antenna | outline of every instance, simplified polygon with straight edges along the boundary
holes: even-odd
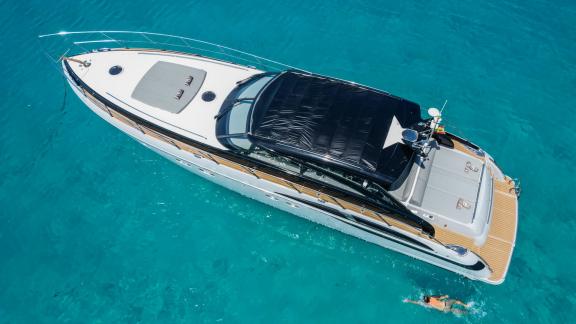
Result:
[[[447,104],[448,101],[447,98],[442,106],[441,111],[440,109],[440,113],[442,113],[444,109]]]
[[[444,104],[443,104],[441,109],[436,108],[432,107],[427,110],[428,114],[431,118],[429,126],[429,132],[426,136],[426,138],[418,142],[412,141],[413,145],[419,147],[421,153],[425,158],[427,155],[427,153],[423,151],[427,148],[430,148],[430,140],[435,132],[437,127],[442,120],[442,113],[445,108],[447,104],[448,100],[445,100]],[[409,141],[410,137],[411,136],[407,136],[405,140]],[[406,134],[407,135],[411,134]]]

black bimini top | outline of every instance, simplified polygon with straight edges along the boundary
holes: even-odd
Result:
[[[270,82],[258,97],[254,105],[249,135],[253,143],[281,153],[353,171],[370,177],[387,186],[392,185],[404,172],[411,163],[414,153],[412,149],[400,140],[384,147],[394,116],[402,128],[407,128],[421,121],[419,104],[380,91],[344,81],[297,71],[286,71]]]

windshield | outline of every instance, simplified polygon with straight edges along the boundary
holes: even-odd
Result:
[[[219,141],[225,146],[244,149],[248,146],[244,140],[241,146],[234,144],[240,142],[237,138],[244,138],[248,130],[250,112],[254,101],[260,92],[277,74],[263,73],[251,77],[245,80],[240,82],[238,86],[228,95],[215,118],[217,119],[216,134]],[[231,140],[231,138],[236,138],[236,140]]]
[[[245,84],[240,85],[238,94],[237,98],[255,98],[259,92],[271,79],[275,77],[275,75],[258,75],[260,76],[253,79]]]

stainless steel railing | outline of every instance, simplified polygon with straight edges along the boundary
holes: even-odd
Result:
[[[37,36],[45,53],[53,63],[58,63],[65,56],[72,56],[83,53],[105,49],[124,48],[143,48],[183,52],[194,55],[205,56],[233,63],[247,66],[267,71],[280,71],[290,69],[305,71],[298,68],[246,52],[221,45],[197,39],[180,36],[158,33],[130,31],[79,31],[61,32]]]

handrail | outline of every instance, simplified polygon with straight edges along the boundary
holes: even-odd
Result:
[[[64,55],[71,56],[98,50],[121,48],[139,48],[136,44],[145,44],[147,48],[163,50],[174,50],[200,56],[209,53],[211,58],[225,60],[235,64],[243,65],[268,71],[296,70],[308,72],[302,69],[243,51],[222,45],[188,37],[160,33],[148,32],[114,30],[108,31],[64,31],[49,34],[39,35],[38,39],[42,42],[59,39],[64,41],[63,47],[54,55],[49,53],[55,51],[53,44],[49,46],[43,46],[47,55],[54,63],[58,63]]]

